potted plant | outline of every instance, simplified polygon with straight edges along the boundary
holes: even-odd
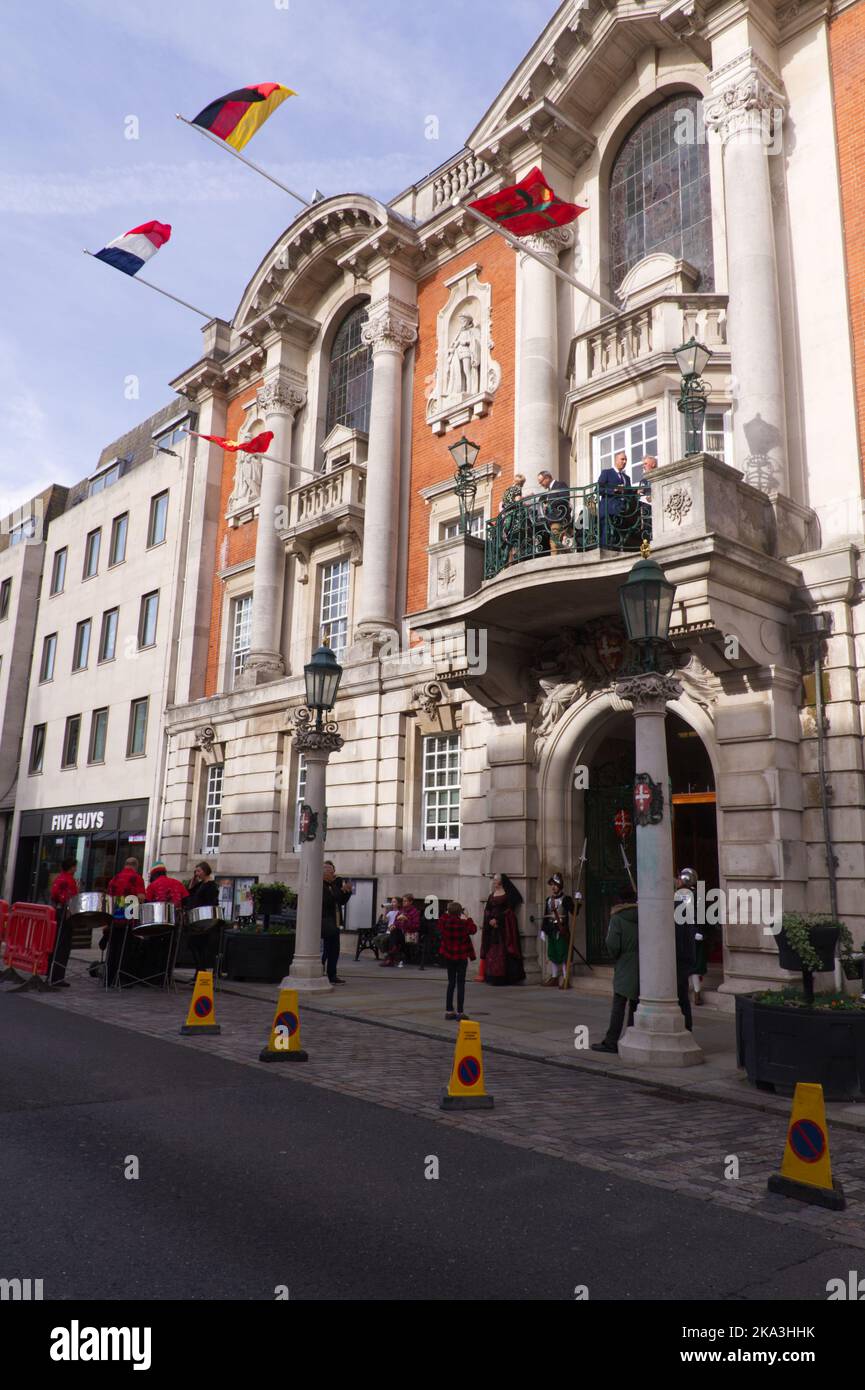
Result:
[[[836,991],[814,995],[813,973],[833,969],[836,944],[840,941],[842,966],[853,964],[852,939],[845,925],[823,914],[785,914],[777,942],[781,966],[802,972],[803,987],[789,986],[736,996],[737,1061],[756,1088],[791,1096],[798,1081],[821,1084],[827,1100],[865,1100],[865,1001]]]

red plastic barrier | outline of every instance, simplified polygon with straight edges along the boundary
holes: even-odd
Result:
[[[56,938],[57,926],[55,910],[49,906],[25,903],[14,903],[5,922],[4,963],[7,969],[14,970],[19,967],[34,976],[46,974]]]

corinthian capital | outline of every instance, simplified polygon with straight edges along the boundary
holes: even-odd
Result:
[[[404,313],[400,313],[392,304],[386,304],[380,309],[376,310],[376,306],[372,307],[366,324],[362,330],[362,341],[371,347],[374,354],[378,351],[393,351],[403,354],[417,339],[417,325]]]
[[[768,145],[780,132],[785,110],[782,80],[749,49],[710,75],[714,95],[705,101],[703,113],[706,126],[717,133],[724,143],[743,133]]]
[[[615,692],[618,697],[629,702],[633,707],[635,714],[664,713],[668,701],[679,698],[683,692],[683,685],[677,678],[658,672],[647,672],[628,677],[616,683]]]
[[[574,243],[574,232],[571,226],[551,228],[542,232],[523,238],[527,246],[536,252],[556,261],[562,252]]]
[[[258,411],[266,416],[274,414],[289,415],[293,418],[306,403],[308,394],[301,382],[292,380],[281,375],[265,381],[255,394]]]

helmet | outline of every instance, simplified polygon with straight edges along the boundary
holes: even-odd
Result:
[[[684,868],[679,873],[678,878],[686,887],[696,887],[698,881],[696,872],[691,868]]]

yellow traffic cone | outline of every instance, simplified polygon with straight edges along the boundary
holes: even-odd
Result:
[[[308,1060],[308,1053],[300,1047],[300,1018],[297,990],[280,990],[280,992],[267,1046],[259,1053],[259,1060],[263,1062],[286,1061],[302,1062]]]
[[[208,1034],[220,1034],[221,1028],[215,1021],[213,978],[213,971],[199,971],[196,975],[195,984],[186,1022],[180,1029],[180,1033],[185,1035]]]
[[[463,1019],[460,1023],[455,1049],[454,1062],[448,1089],[441,1099],[440,1109],[479,1109],[493,1108],[494,1102],[493,1097],[485,1093],[481,1042],[479,1024]]]
[[[824,1100],[822,1085],[809,1083],[797,1083],[795,1092],[781,1171],[768,1178],[768,1191],[834,1210],[845,1210],[846,1203],[841,1184],[832,1178]]]

